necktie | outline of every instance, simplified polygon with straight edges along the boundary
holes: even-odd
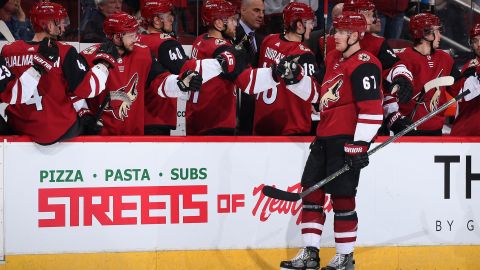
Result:
[[[255,44],[255,40],[254,33],[253,31],[248,34],[248,36],[249,44],[251,49],[253,53],[256,53],[257,51]]]

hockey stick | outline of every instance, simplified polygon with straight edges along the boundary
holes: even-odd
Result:
[[[15,39],[12,34],[10,30],[3,20],[0,20],[0,32],[5,38],[8,42],[14,42],[15,40]]]
[[[323,39],[324,43],[323,54],[323,58],[325,62],[327,51],[327,29],[328,11],[328,0],[324,0],[324,30]]]
[[[108,105],[111,99],[110,92],[107,92],[105,97],[100,106],[99,109],[94,116],[94,123],[98,123],[100,121],[101,117],[103,114],[107,105]]]
[[[451,76],[442,76],[444,77],[439,77],[432,80],[426,83],[423,89],[415,96],[411,99],[416,99],[416,103],[415,106],[410,115],[410,120],[414,121],[413,120],[419,105],[423,102],[424,99],[426,94],[431,90],[435,88],[436,90],[440,87],[453,85],[455,79]]]
[[[351,169],[346,163],[342,168],[325,178],[321,180],[314,185],[308,188],[300,193],[294,193],[281,190],[276,188],[272,186],[265,185],[262,189],[262,193],[267,196],[273,198],[281,200],[290,201],[297,201],[323,186],[345,172],[349,171]],[[461,93],[444,104],[437,109],[431,112],[420,119],[392,137],[391,137],[386,141],[380,144],[374,148],[367,152],[369,156],[406,134],[432,117],[445,109],[465,96],[471,92],[467,89],[466,91]]]

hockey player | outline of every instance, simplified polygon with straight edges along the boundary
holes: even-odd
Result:
[[[431,80],[439,77],[451,75],[455,78],[459,77],[458,71],[454,66],[454,62],[451,56],[442,50],[438,50],[441,37],[441,23],[439,18],[435,15],[428,13],[421,13],[411,17],[409,28],[411,36],[414,42],[414,46],[400,50],[397,55],[401,60],[394,65],[385,79],[393,85],[400,80],[404,84],[410,84],[414,87],[401,87],[395,92],[392,87],[393,96],[398,96],[398,103],[387,96],[385,98],[384,110],[388,116],[386,120],[390,129],[396,133],[402,130],[411,121],[415,121],[442,105],[446,100],[445,91],[445,87],[440,87],[425,93],[423,90],[424,85]],[[438,114],[419,126],[414,134],[417,135],[442,135],[442,128],[446,118],[442,114]],[[412,72],[405,72],[406,69]]]
[[[246,57],[241,45],[234,47],[231,41],[235,35],[238,17],[236,13],[236,9],[231,3],[224,0],[206,0],[202,8],[202,20],[208,28],[208,32],[199,36],[194,42],[192,50],[192,59],[219,58],[222,65],[222,75],[203,84],[200,92],[193,93],[187,103],[186,112],[186,123],[187,135],[234,135],[236,126],[236,105],[235,86],[247,94],[255,94],[276,86],[277,75],[269,68],[263,68],[253,69],[249,67],[245,68]]]
[[[335,44],[335,50],[328,54],[326,60],[326,72],[321,89],[320,107],[321,117],[317,130],[317,136],[310,146],[310,153],[305,166],[301,181],[302,187],[306,189],[327,176],[343,167],[346,162],[351,169],[323,187],[302,198],[302,233],[304,244],[296,257],[288,261],[282,261],[280,265],[282,269],[319,269],[320,264],[319,253],[320,241],[326,216],[322,208],[325,202],[325,193],[330,193],[334,212],[334,228],[336,248],[336,255],[323,270],[354,270],[353,254],[357,233],[358,218],[355,209],[355,198],[361,169],[368,165],[369,161],[367,151],[382,122],[382,99],[381,90],[382,82],[380,61],[371,53],[362,49],[359,41],[365,33],[367,25],[365,18],[360,13],[345,12],[333,20]]]
[[[311,32],[314,26],[315,16],[312,9],[307,5],[302,3],[292,2],[285,7],[283,11],[285,34],[273,34],[266,37],[261,45],[259,62],[259,66],[270,67],[283,58],[295,55],[297,64],[303,68],[303,72],[307,75],[316,78],[320,73],[315,61],[315,57],[310,49],[303,45],[304,39],[308,39]],[[254,126],[253,131],[254,135],[306,135],[310,132],[311,126],[311,103],[303,100],[292,92],[287,90],[286,82],[282,80],[277,86],[270,89],[257,95],[254,118]],[[310,84],[306,84],[307,91],[315,88],[316,81],[312,80]],[[297,83],[294,81],[287,84]],[[316,91],[314,95],[318,95]]]
[[[372,33],[372,28],[378,19],[376,16],[375,4],[369,0],[349,0],[344,2],[343,7],[343,11],[357,12],[365,16],[367,23],[367,31],[364,37],[360,42],[362,49],[368,51],[377,57],[381,61],[383,70],[386,70],[392,67],[398,60],[398,59],[383,37],[377,35]],[[330,35],[327,38],[327,53],[330,51],[335,49],[334,37]],[[324,42],[322,37],[319,41],[321,52],[323,52]]]
[[[450,135],[457,136],[480,136],[480,125],[476,124],[480,116],[480,100],[478,96],[480,95],[480,85],[479,81],[480,67],[479,60],[480,62],[480,24],[476,23],[469,32],[470,40],[470,44],[476,56],[465,64],[462,69],[462,77],[465,77],[458,83],[463,86],[461,91],[468,89],[472,92],[465,97],[465,98],[458,103],[457,115],[453,124]]]
[[[42,2],[35,4],[30,12],[30,17],[35,33],[32,43],[19,40],[4,46],[1,53],[13,74],[21,78],[26,70],[35,77],[23,82],[31,86],[37,84],[32,97],[23,104],[10,105],[5,109],[9,124],[17,134],[27,135],[34,141],[40,144],[50,144],[79,135],[83,129],[82,122],[72,105],[71,96],[74,95],[85,98],[97,95],[103,91],[109,73],[105,59],[111,56],[105,53],[95,56],[95,63],[90,70],[85,61],[72,46],[57,41],[58,37],[62,35],[68,23],[68,15],[65,9],[59,4],[48,2]],[[32,67],[38,72],[33,72]],[[42,73],[40,79],[38,73]]]
[[[146,2],[141,9],[142,16],[148,25],[147,30],[148,34],[142,35],[140,37],[139,43],[143,44],[150,48],[153,54],[164,67],[172,74],[179,74],[182,67],[188,59],[181,44],[177,41],[172,33],[174,17],[172,11],[174,7],[170,0],[155,0]],[[177,98],[164,98],[151,91],[145,92],[145,135],[169,135],[171,130],[176,128],[177,114]]]
[[[101,119],[102,128],[100,134],[105,135],[144,135],[144,96],[147,91],[152,91],[164,97],[177,97],[189,91],[198,91],[202,82],[202,76],[198,73],[188,69],[177,76],[171,74],[153,58],[149,48],[144,45],[138,44],[138,23],[133,16],[123,12],[110,15],[104,22],[104,31],[111,42],[113,51],[120,56],[109,59],[112,69],[106,84],[106,92],[94,99],[89,100],[90,109],[97,114],[108,93],[110,100],[106,102]],[[102,46],[94,45],[82,51],[82,55],[91,63]],[[220,67],[217,62],[218,68],[220,73]]]

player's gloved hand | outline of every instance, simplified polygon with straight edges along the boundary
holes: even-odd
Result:
[[[107,68],[111,68],[115,67],[116,61],[119,57],[119,55],[118,51],[116,47],[112,41],[107,41],[103,43],[102,43],[99,48],[93,60],[94,65],[95,64],[101,63],[106,64]]]
[[[178,76],[178,79],[177,84],[179,88],[182,92],[194,91],[199,91],[201,87],[203,79],[201,75],[198,72],[190,70],[187,70]]]
[[[354,169],[361,169],[365,167],[369,164],[369,158],[367,152],[369,147],[369,143],[362,141],[355,141],[351,143],[347,143],[344,145],[345,157],[345,161],[348,166]]]
[[[57,45],[55,41],[47,38],[44,38],[39,44],[37,52],[33,57],[33,66],[38,72],[42,74],[51,70],[54,64],[58,60],[59,54],[59,50]]]
[[[243,48],[237,49],[232,47],[225,51],[217,55],[216,58],[219,62],[222,68],[222,72],[221,77],[232,81],[236,79],[240,73],[244,71],[247,66],[247,61],[246,63],[247,56],[246,52]]]
[[[287,56],[281,59],[278,64],[272,65],[272,74],[273,78],[277,83],[281,79],[288,85],[296,84],[303,78],[302,69],[300,64],[298,64],[299,55],[290,55],[292,56]]]
[[[396,134],[402,131],[406,128],[413,124],[411,120],[400,113],[398,112],[392,112],[386,119],[387,126],[389,130],[390,130],[395,134]],[[415,134],[415,130],[413,130],[404,135],[409,136],[414,136]]]
[[[101,120],[97,121],[95,117],[91,111],[87,109],[83,109],[78,112],[78,114],[80,117],[81,122],[83,129],[82,135],[98,135],[101,131],[103,126],[103,122]]]
[[[390,91],[393,94],[397,93],[396,94],[400,103],[407,103],[411,100],[413,93],[413,86],[410,80],[408,79],[404,76],[396,76],[392,81]]]

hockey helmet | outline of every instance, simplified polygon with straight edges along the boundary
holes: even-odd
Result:
[[[211,26],[218,19],[222,19],[225,23],[228,18],[236,15],[237,11],[236,7],[231,3],[227,1],[223,0],[207,0],[202,7],[201,16],[204,26]]]
[[[346,11],[334,19],[333,24],[334,28],[340,30],[346,30],[352,32],[358,32],[360,33],[360,37],[363,37],[362,33],[366,32],[367,28],[367,23],[365,18],[362,14],[354,12]]]
[[[30,18],[33,28],[35,32],[40,32],[45,30],[46,25],[48,21],[53,20],[58,26],[61,22],[66,26],[68,26],[69,22],[68,14],[65,8],[61,5],[56,3],[50,2],[40,2],[35,4],[30,11]]]
[[[419,39],[423,38],[428,31],[430,31],[435,27],[442,27],[440,19],[436,15],[429,13],[420,13],[415,15],[410,19],[410,22],[409,27],[410,33],[413,39]]]
[[[360,13],[362,11],[374,11],[375,9],[375,5],[372,1],[368,0],[349,0],[344,2],[343,11],[347,11]]]
[[[474,37],[475,37],[480,35],[480,23],[478,23],[474,25],[470,30],[469,35],[471,41]]]
[[[107,37],[111,39],[115,34],[122,34],[126,33],[137,32],[139,28],[139,25],[136,19],[132,16],[124,12],[118,12],[111,15],[106,18],[103,24],[103,28],[105,33]]]
[[[303,3],[295,2],[291,2],[284,8],[283,13],[284,26],[289,26],[299,20],[315,20],[315,16],[313,11],[310,6],[307,5]]]
[[[155,16],[173,11],[174,7],[171,1],[172,0],[150,0],[145,2],[141,9],[141,15],[146,21],[151,22],[151,21]]]

